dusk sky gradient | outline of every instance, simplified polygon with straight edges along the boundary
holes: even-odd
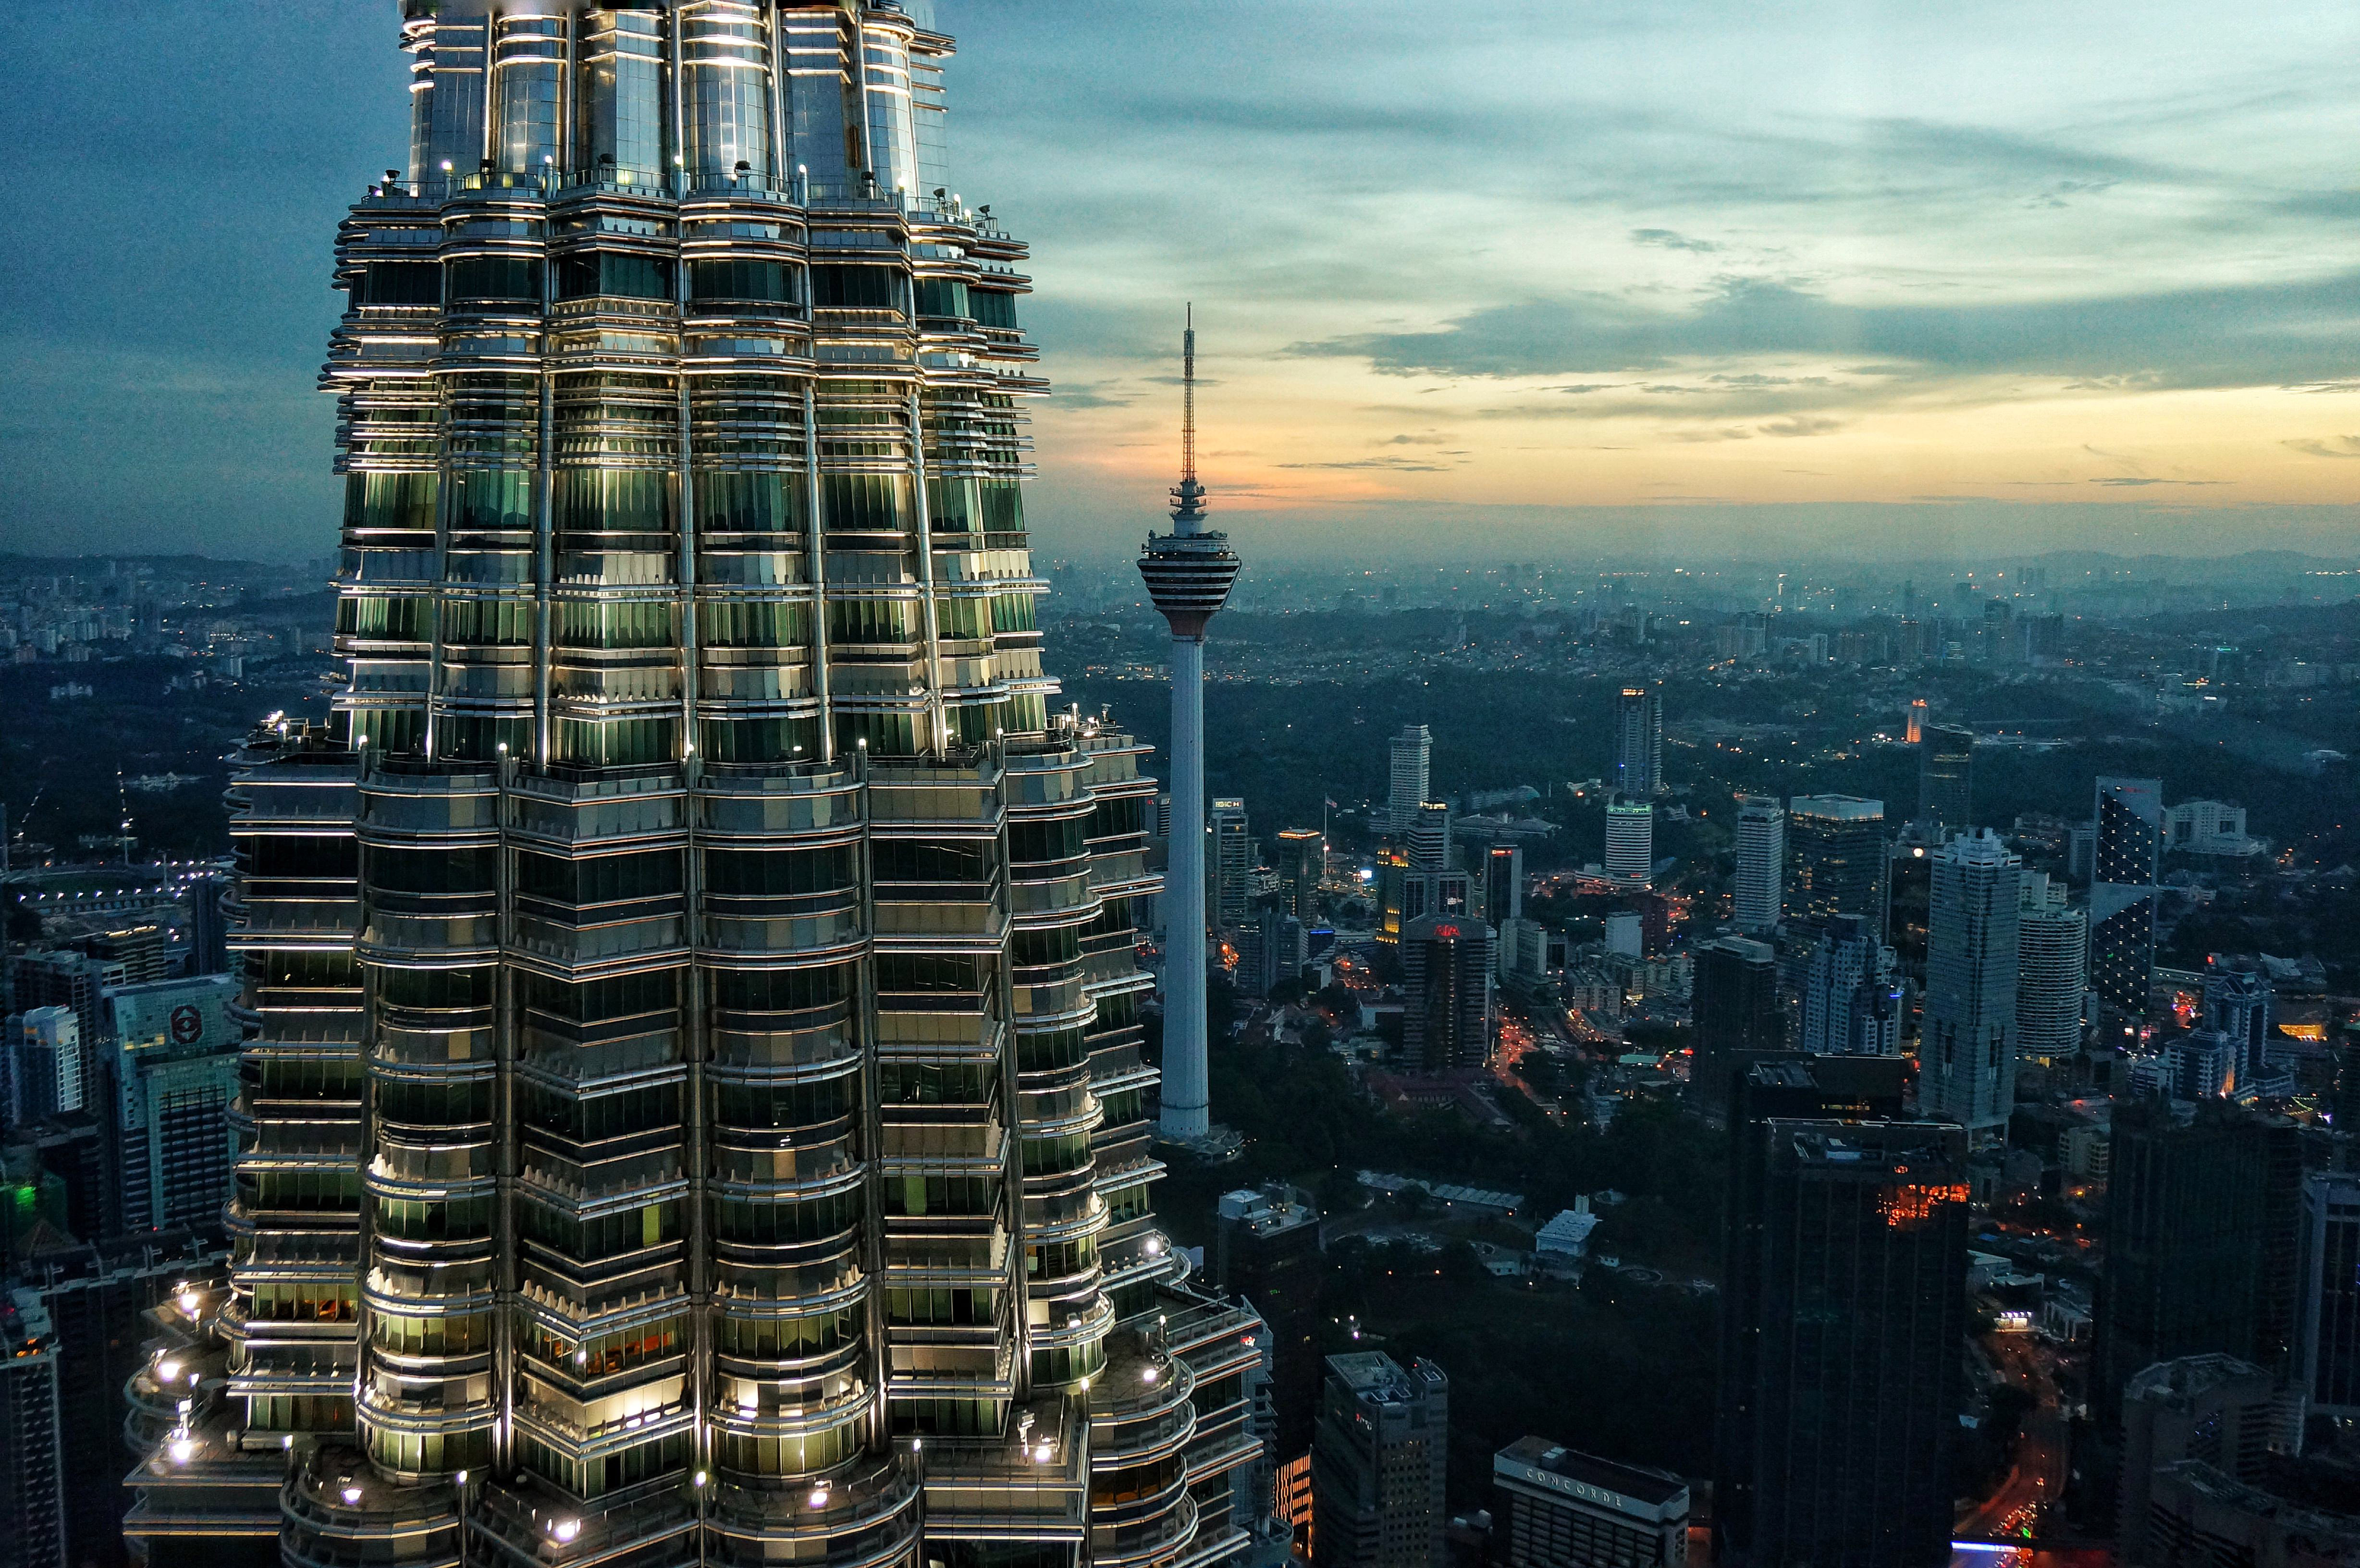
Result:
[[[1041,3],[942,0],[938,20],[962,45],[949,74],[956,185],[1032,245],[1036,296],[1021,306],[1057,394],[1036,410],[1041,477],[1028,497],[1040,553],[1112,560],[1154,522],[1175,465],[1180,306],[1197,304],[1205,473],[1219,518],[1266,560],[1371,548],[1480,561],[1614,554],[1930,558],[2065,547],[2212,554],[2266,547],[2360,555],[2360,11],[2346,4],[1743,4]],[[324,287],[341,208],[406,150],[404,72],[391,0],[89,6],[0,0],[16,218],[5,233],[0,548],[319,558],[333,549],[333,403],[311,387],[341,298]]]

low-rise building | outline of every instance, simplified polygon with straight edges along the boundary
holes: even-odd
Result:
[[[1492,1482],[1505,1515],[1501,1533],[1500,1560],[1509,1568],[1677,1568],[1686,1563],[1689,1488],[1684,1479],[1669,1472],[1626,1465],[1581,1453],[1537,1437],[1525,1437],[1495,1454]]]

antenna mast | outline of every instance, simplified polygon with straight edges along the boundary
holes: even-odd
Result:
[[[1194,388],[1194,354],[1193,301],[1186,306],[1184,337],[1184,377],[1183,483],[1186,484],[1196,479]]]

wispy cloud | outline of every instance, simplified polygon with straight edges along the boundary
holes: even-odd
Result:
[[[2315,457],[2343,459],[2360,458],[2360,436],[2344,435],[2326,439],[2302,438],[2284,440],[2280,444],[2293,451]]]
[[[1634,243],[1668,249],[1701,253],[1714,253],[1724,247],[1712,242],[1682,234],[1670,229],[1651,227],[1631,230],[1630,237]]]

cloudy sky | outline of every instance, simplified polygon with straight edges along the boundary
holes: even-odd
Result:
[[[1059,393],[1040,413],[1034,526],[1047,552],[1109,556],[1137,539],[1173,471],[1181,302],[1197,305],[1206,474],[1226,519],[1254,549],[1306,555],[1356,548],[1519,556],[1614,551],[1973,555],[2059,544],[2198,553],[2269,547],[2360,554],[2360,10],[2346,4],[2271,4],[1607,0],[1528,4],[941,0],[940,21],[962,39],[951,75],[956,182],[1033,244],[1037,294],[1025,313]],[[333,546],[332,404],[310,388],[339,299],[323,287],[340,204],[405,150],[402,75],[390,0],[73,7],[0,0],[13,40],[0,72],[16,149],[0,343],[12,394],[0,408],[0,549],[168,549],[306,558]]]

